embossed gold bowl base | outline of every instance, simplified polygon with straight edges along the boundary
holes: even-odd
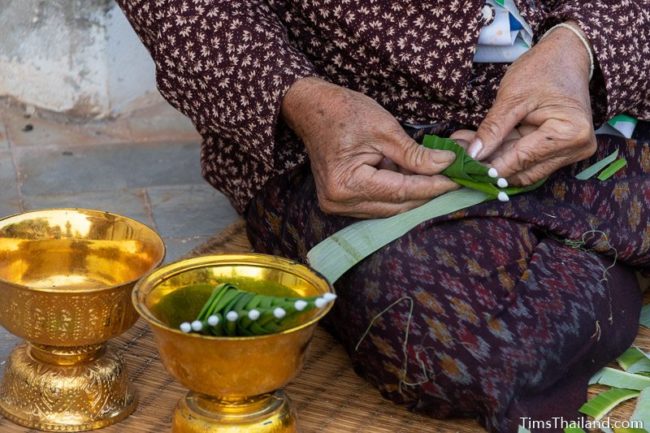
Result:
[[[295,414],[285,393],[280,390],[270,394],[234,401],[226,401],[191,392],[184,398],[179,401],[173,417],[173,433],[297,433]]]
[[[4,376],[0,385],[0,413],[11,421],[27,427],[45,431],[73,432],[97,429],[119,422],[133,412],[137,403],[134,391],[129,384],[124,363],[118,355],[108,350],[102,345],[98,345],[76,348],[58,348],[27,344],[18,347],[12,353],[5,368]]]
[[[134,410],[136,403],[134,393],[129,387],[124,365],[118,355],[106,349],[105,342],[123,333],[133,325],[138,317],[132,305],[130,295],[135,282],[162,262],[165,250],[162,240],[152,229],[132,219],[102,211],[86,209],[48,209],[28,212],[0,219],[0,325],[28,343],[12,352],[0,386],[0,413],[18,424],[48,431],[70,432],[100,428],[123,419]]]

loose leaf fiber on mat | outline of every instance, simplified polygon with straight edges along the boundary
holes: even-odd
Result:
[[[631,416],[631,420],[639,422],[642,424],[645,430],[650,430],[650,387],[641,392],[641,394],[638,400],[637,405],[634,411]]]
[[[650,386],[650,378],[645,376],[635,374],[609,367],[605,367],[593,377],[591,383],[605,385],[613,387],[634,390],[642,390]]]

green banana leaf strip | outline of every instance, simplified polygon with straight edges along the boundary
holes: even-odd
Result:
[[[519,427],[518,425],[518,433],[532,433],[528,429],[520,425]]]
[[[607,166],[614,162],[618,156],[619,150],[617,150],[602,160],[599,161],[582,171],[576,175],[576,179],[581,180],[587,180],[591,178]]]
[[[640,391],[650,386],[650,378],[639,374],[634,374],[615,369],[606,366],[592,377],[589,383],[593,385],[597,383],[617,388],[622,388]]]
[[[318,271],[332,284],[352,267],[365,258],[379,249],[400,237],[421,223],[436,217],[449,214],[480,203],[489,200],[489,196],[479,191],[464,188],[450,192],[435,198],[421,206],[401,214],[387,218],[363,220],[346,227],[320,242],[308,252],[307,258],[312,267]]]
[[[460,190],[450,192],[437,197],[419,207],[398,215],[388,218],[363,220],[350,225],[320,242],[308,252],[307,257],[309,264],[323,275],[332,285],[346,272],[366,257],[403,235],[422,222],[458,211],[489,200],[490,196],[480,191],[465,188]],[[544,179],[529,187],[512,190],[508,188],[504,190],[510,195],[525,192],[543,185]],[[647,326],[650,327],[650,309],[647,314]]]
[[[630,368],[629,367],[645,357],[642,351],[637,348],[633,346],[628,349],[621,355],[616,359],[621,368],[626,371]]]
[[[627,161],[623,158],[617,160],[608,166],[597,176],[600,181],[604,181],[608,179],[627,165]]]
[[[650,328],[650,304],[643,306],[641,313],[640,320],[640,324],[646,328]]]
[[[588,383],[588,385],[595,385],[599,383],[600,378],[604,375],[605,371],[605,367],[594,374],[590,379]]]
[[[646,354],[638,348],[633,346],[628,349],[620,356],[617,359],[618,364],[620,365],[622,369],[631,373],[636,373],[640,371],[630,371],[630,368],[640,362],[645,360],[650,362],[647,354]]]
[[[623,402],[632,398],[639,396],[640,392],[637,390],[624,389],[618,388],[612,388],[594,397],[584,404],[578,411],[582,413],[591,416],[597,421]]]
[[[649,358],[645,358],[640,360],[636,363],[631,366],[630,367],[627,371],[630,373],[647,375],[650,371],[650,360]]]
[[[475,160],[466,152],[464,148],[457,144],[453,139],[440,137],[433,135],[425,135],[423,139],[423,146],[431,149],[452,151],[456,154],[456,158],[453,163],[441,173],[450,178],[458,178],[472,181],[492,184],[496,184],[497,180],[488,176],[488,169],[490,168]]]
[[[650,388],[646,388],[641,392],[636,405],[635,409],[630,418],[630,421],[635,421],[641,423],[641,429],[647,430],[650,429]]]

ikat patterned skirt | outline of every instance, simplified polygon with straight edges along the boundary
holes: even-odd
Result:
[[[588,378],[630,346],[636,334],[642,300],[636,273],[650,272],[650,123],[639,123],[633,139],[599,135],[599,151],[593,158],[557,172],[538,190],[511,198],[509,203],[493,201],[427,221],[358,264],[335,284],[339,297],[325,324],[346,348],[357,372],[375,386],[388,399],[434,417],[475,417],[491,432],[515,432],[525,418],[544,420],[559,417],[573,421],[580,416],[576,410],[585,402]],[[320,241],[356,220],[324,214],[318,206],[313,178],[306,166],[289,175],[275,179],[253,200],[246,213],[250,239],[256,250],[304,261],[307,251]],[[574,174],[617,149],[629,164],[608,181],[577,181]]]

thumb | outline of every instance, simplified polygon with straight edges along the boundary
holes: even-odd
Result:
[[[400,131],[397,135],[390,140],[384,142],[381,150],[383,154],[401,167],[417,174],[428,175],[438,174],[450,165],[455,159],[455,153],[450,151],[442,150],[433,150],[420,145],[404,132]]]
[[[522,103],[515,103],[505,98],[500,98],[498,94],[496,100],[477,130],[475,136],[468,149],[468,153],[472,158],[482,160],[490,156],[501,144],[504,140],[517,125],[528,113],[526,105]]]

